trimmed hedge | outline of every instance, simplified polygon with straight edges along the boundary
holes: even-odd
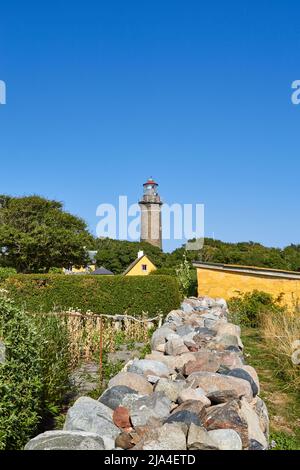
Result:
[[[83,312],[90,311],[100,314],[121,314],[126,313],[137,316],[145,312],[150,316],[156,315],[159,311],[165,314],[179,306],[181,298],[177,281],[170,276],[110,276],[82,275],[46,275],[18,274],[7,279],[4,286],[8,291],[10,296],[18,306],[23,306],[28,312],[47,312],[60,309],[65,310],[71,308],[78,309]]]

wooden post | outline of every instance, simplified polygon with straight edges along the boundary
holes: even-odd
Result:
[[[99,341],[100,339],[99,350],[99,377],[100,385],[102,385],[103,379],[103,332],[102,317],[100,317],[100,336]]]

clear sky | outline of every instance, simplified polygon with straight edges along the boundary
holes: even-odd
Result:
[[[0,78],[7,84],[7,105],[0,105],[0,151],[1,167],[0,192],[13,195],[38,194],[63,201],[66,209],[83,217],[94,232],[97,224],[96,208],[99,203],[116,203],[119,195],[128,195],[129,202],[136,202],[141,194],[143,181],[151,175],[159,182],[161,195],[167,203],[205,203],[205,234],[226,241],[258,241],[275,247],[300,242],[299,196],[300,192],[300,107],[291,103],[291,83],[300,78],[300,0],[277,1],[271,0],[208,1],[192,0],[21,1],[11,0],[0,5]],[[165,243],[166,250],[181,244],[174,241]]]

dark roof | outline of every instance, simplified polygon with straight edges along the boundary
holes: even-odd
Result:
[[[101,267],[96,269],[96,270],[91,273],[91,274],[96,275],[113,275],[114,273],[108,270],[102,266]]]
[[[270,277],[278,278],[295,279],[300,279],[300,272],[280,270],[269,268],[252,266],[234,265],[227,264],[211,263],[198,261],[194,261],[193,266],[197,268],[209,269],[214,270],[232,272],[241,272],[249,274]]]

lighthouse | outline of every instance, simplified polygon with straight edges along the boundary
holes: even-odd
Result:
[[[158,193],[158,184],[152,179],[154,178],[149,178],[143,185],[143,194],[142,199],[138,202],[141,209],[141,241],[147,242],[162,249],[162,229],[161,210],[162,202]]]

